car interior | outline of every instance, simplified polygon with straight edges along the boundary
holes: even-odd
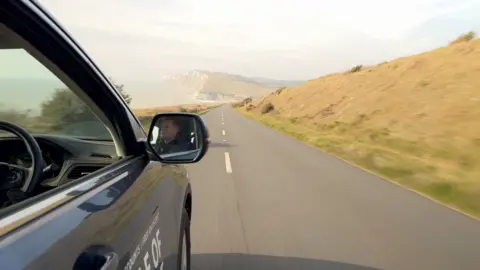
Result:
[[[119,137],[114,131],[113,125],[104,114],[73,81],[27,42],[0,22],[0,50],[23,50],[33,57],[44,66],[60,80],[81,100],[90,108],[93,113],[105,126],[110,135],[111,140],[97,140],[52,134],[31,134],[38,144],[45,163],[41,178],[28,196],[34,196],[80,178],[117,161],[123,157],[123,146]],[[31,167],[32,161],[31,152],[22,139],[15,135],[0,134],[0,185],[0,208],[4,208],[17,202],[10,200],[9,191],[18,188],[28,176],[28,171],[19,168]],[[1,89],[2,84],[0,75],[0,93],[9,89]],[[0,118],[0,122],[6,120]]]

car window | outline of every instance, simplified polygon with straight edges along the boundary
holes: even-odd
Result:
[[[110,133],[103,123],[96,117],[85,103],[80,99],[55,75],[19,45],[15,43],[15,39],[8,36],[15,37],[6,27],[0,25],[0,93],[2,97],[0,101],[0,120],[10,122],[23,128],[33,134],[51,134],[71,136],[84,139],[103,140],[112,140]],[[2,131],[0,135],[6,135]]]

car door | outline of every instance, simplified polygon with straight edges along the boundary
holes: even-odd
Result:
[[[146,135],[124,102],[105,77],[66,32],[37,3],[29,1],[1,1],[0,6],[0,22],[12,30],[37,52],[42,64],[61,70],[61,80],[79,86],[83,91],[79,93],[94,102],[91,109],[104,116],[105,123],[109,124],[121,158],[91,173],[87,170],[81,173],[81,177],[8,208],[0,214],[0,264],[3,269],[176,269],[180,226],[184,201],[189,191],[185,169],[181,166],[162,164],[146,145]],[[64,170],[69,173],[76,168],[69,167]]]

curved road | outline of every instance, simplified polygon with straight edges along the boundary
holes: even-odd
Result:
[[[223,106],[203,115],[209,128],[212,144],[209,152],[201,162],[189,166],[193,189],[192,246],[192,270],[241,269],[337,269],[352,270],[375,269],[480,269],[480,222],[472,219],[324,153],[249,119],[227,106]]]

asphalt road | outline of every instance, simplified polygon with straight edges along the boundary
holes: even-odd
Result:
[[[304,144],[245,117],[230,107],[224,106],[203,115],[210,130],[212,144],[209,152],[202,161],[189,167],[193,190],[192,247],[192,270],[241,269],[342,269],[346,270],[381,269],[480,269],[480,226],[479,222]]]

